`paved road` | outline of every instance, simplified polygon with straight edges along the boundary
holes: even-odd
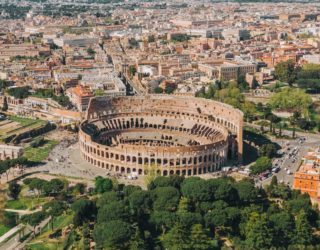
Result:
[[[283,157],[274,160],[274,164],[277,161],[280,168],[281,168],[279,172],[275,174],[279,182],[283,181],[282,182],[292,186],[294,175],[293,175],[298,169],[301,163],[301,158],[308,152],[310,148],[314,148],[319,146],[320,138],[320,134],[316,134],[303,132],[295,132],[297,139],[283,139],[271,138],[272,141],[277,143],[281,146],[284,153]],[[256,184],[260,185],[266,185],[270,183],[271,177]],[[247,123],[244,125],[260,130],[260,127],[261,126],[249,123]],[[286,130],[282,130],[282,134],[291,137],[292,135],[292,131]],[[292,152],[294,148],[298,148],[296,154],[289,156]],[[299,143],[299,138],[305,138],[305,141],[303,143]],[[287,172],[288,168],[291,172],[289,175]],[[295,159],[293,162],[293,157]]]
[[[25,215],[30,214],[41,211],[41,208],[37,208],[39,209],[31,210],[26,210],[10,209],[4,209],[5,211],[10,212],[18,213],[20,215]]]
[[[23,226],[24,225],[20,224],[10,230],[2,236],[0,238],[0,243],[4,241],[12,235],[14,234],[22,228]]]
[[[94,186],[92,181],[96,176],[112,177],[116,177],[120,183],[137,185],[144,186],[144,178],[139,178],[136,180],[130,180],[126,179],[124,174],[120,175],[115,173],[111,173],[104,169],[96,167],[85,161],[80,155],[80,150],[76,135],[71,137],[63,141],[52,150],[47,161],[43,165],[27,169],[26,171],[27,173],[31,172],[42,171],[47,172],[51,174],[63,175],[68,177],[72,177],[81,178],[88,180],[88,186]]]
[[[19,238],[20,240],[20,235],[26,235],[27,234],[31,232],[31,230],[27,227],[26,227],[22,230],[24,231],[20,234],[20,233],[17,234],[5,243],[0,247],[0,250],[16,250],[18,249],[18,245],[20,245]]]
[[[291,186],[293,182],[294,176],[293,174],[297,171],[301,163],[301,160],[303,157],[309,150],[311,148],[317,147],[319,145],[319,141],[305,136],[306,140],[302,142],[298,139],[294,140],[283,141],[281,147],[282,145],[283,156],[279,158],[275,158],[273,162],[274,166],[276,165],[280,167],[280,171],[277,173],[275,173],[279,182],[282,182]],[[263,186],[271,183],[271,177],[261,182]],[[290,171],[290,173],[287,172]]]
[[[45,171],[54,174],[60,174],[66,176],[81,178],[92,181],[97,175],[106,176],[109,174],[106,170],[95,167],[83,160],[81,157],[76,135],[69,135],[57,146],[52,151],[49,156],[50,159],[43,165],[27,169],[26,172]],[[289,158],[287,158],[283,162],[281,171],[277,175],[279,181],[282,180],[291,183],[293,177],[292,175],[288,176],[284,170],[287,166],[293,173],[299,166],[301,157],[308,151],[309,147],[313,147],[318,145],[320,140],[320,134],[312,134],[297,132],[296,135],[306,137],[306,141],[298,151],[297,160],[293,164]],[[136,180],[129,181],[122,176],[119,180],[122,183],[129,184],[144,185],[143,177]],[[284,146],[288,141],[292,149],[296,145],[296,140],[288,140],[272,138],[272,140]],[[246,124],[249,126],[260,129],[260,127],[252,124]],[[291,135],[292,131],[282,131],[285,134]],[[265,181],[261,184],[265,185],[271,178]]]
[[[14,240],[11,245],[7,246],[6,250],[21,250],[25,249],[25,245],[31,240],[33,239],[34,235],[32,234],[31,233],[30,237],[23,242],[21,243],[19,240],[19,236],[18,234],[18,238],[15,242]],[[47,226],[51,219],[51,216],[41,222],[35,229],[35,233],[38,234],[40,233],[45,226]],[[30,230],[29,228],[28,230]]]
[[[319,143],[320,139],[320,134],[316,134],[304,132],[297,131],[295,133],[297,138],[298,137],[307,137],[309,140],[309,142],[313,142],[318,141]],[[256,125],[251,123],[245,123],[246,126],[254,128],[260,131],[260,125]],[[288,130],[282,129],[282,134],[291,137],[292,135],[292,131]],[[266,126],[265,129],[268,129]]]

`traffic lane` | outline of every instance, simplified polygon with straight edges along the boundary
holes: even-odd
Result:
[[[278,173],[274,173],[272,176],[267,179],[263,180],[261,184],[264,186],[270,184],[273,175],[277,176],[278,181],[289,185],[292,186],[294,175],[294,174],[298,169],[300,165],[301,161],[301,159],[308,151],[310,147],[314,147],[318,145],[318,142],[315,140],[311,140],[306,139],[306,141],[302,143],[299,143],[299,139],[296,139],[298,140],[284,143],[285,147],[281,149],[285,152],[281,158],[276,159],[276,161],[281,162],[281,163],[277,165],[281,168],[280,169]],[[289,154],[293,151],[296,146],[297,150],[296,154],[295,154],[290,157]],[[291,174],[286,173],[289,169],[291,173]],[[294,162],[291,161],[295,158]],[[287,149],[290,148],[290,150]]]

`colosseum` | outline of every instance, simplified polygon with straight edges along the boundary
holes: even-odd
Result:
[[[141,175],[147,174],[150,170],[155,171],[160,175],[164,176],[173,174],[191,176],[220,170],[227,159],[237,157],[241,162],[243,149],[242,140],[243,116],[242,112],[228,105],[214,101],[200,98],[169,95],[149,95],[147,96],[121,97],[112,98],[98,97],[91,99],[85,119],[81,124],[79,134],[80,149],[82,157],[93,165],[115,173],[135,173]]]

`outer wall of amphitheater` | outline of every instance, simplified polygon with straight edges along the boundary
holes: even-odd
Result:
[[[173,174],[191,176],[220,170],[227,158],[236,157],[241,161],[243,150],[243,113],[228,105],[218,102],[199,98],[168,95],[151,95],[145,96],[107,98],[95,98],[91,99],[85,118],[80,127],[79,137],[81,156],[94,166],[105,169],[110,172],[127,174],[135,172],[140,175],[147,174],[151,169],[164,176]]]

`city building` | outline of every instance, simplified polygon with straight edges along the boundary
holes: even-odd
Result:
[[[232,80],[237,80],[239,76],[244,76],[248,73],[253,74],[256,72],[256,65],[248,62],[249,63],[241,63],[233,61],[223,60],[212,60],[210,61],[206,61],[199,63],[198,68],[200,71],[205,72],[208,77],[212,79],[225,80],[225,81]]]
[[[309,152],[303,157],[302,161],[303,161],[300,167],[296,173],[294,173],[294,177],[293,188],[299,190],[303,193],[305,193],[309,194],[310,198],[319,203],[320,199],[320,148],[317,149]]]
[[[79,85],[75,86],[77,87],[72,87],[68,89],[67,88],[66,94],[69,98],[72,104],[75,105],[80,112],[86,111],[86,110],[88,107],[90,99],[91,98],[94,96],[93,93],[90,88],[85,86]]]

